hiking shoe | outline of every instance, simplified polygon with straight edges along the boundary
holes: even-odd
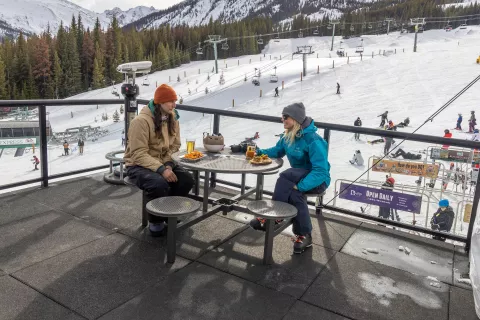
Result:
[[[312,239],[311,234],[307,234],[306,236],[297,235],[296,238],[292,239],[294,242],[294,253],[297,254],[303,253],[306,249],[312,246]]]
[[[253,229],[262,231],[266,231],[266,227],[265,225],[267,221],[267,219],[261,218],[255,218],[250,221],[250,225]],[[282,219],[280,220],[275,220],[274,229],[276,229],[284,220]]]

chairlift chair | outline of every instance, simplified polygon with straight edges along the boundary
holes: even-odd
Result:
[[[274,75],[271,75],[270,77],[270,81],[271,83],[275,83],[278,82],[278,76]]]
[[[328,24],[327,27],[327,29],[331,30],[332,28],[332,24]]]
[[[274,42],[280,42],[279,32],[278,34],[277,32],[277,36],[274,38]]]
[[[221,49],[224,50],[228,50],[229,48],[229,46],[227,42],[223,42],[225,43],[222,43]]]
[[[363,53],[364,51],[364,47],[362,46],[357,46],[356,49],[356,51],[354,52],[359,53]]]
[[[373,27],[372,24],[369,24],[368,27],[370,29],[374,28]]]
[[[313,32],[314,35],[319,35],[318,26]]]
[[[301,28],[298,35],[299,38],[303,38],[303,33]]]
[[[461,24],[460,27],[460,29],[467,29],[467,24]]]
[[[355,29],[353,25],[351,25],[350,30],[352,33],[353,31],[354,33]]]
[[[201,44],[199,41],[198,46],[199,46],[196,50],[196,54],[198,55],[202,55],[203,53],[203,47],[202,49]]]
[[[264,39],[260,38],[257,40],[257,44],[262,45],[264,44],[263,40]]]
[[[258,76],[254,76],[252,79],[252,84],[256,85],[254,86],[259,86],[260,84],[259,78]]]

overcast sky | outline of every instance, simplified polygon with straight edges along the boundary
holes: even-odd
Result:
[[[100,13],[108,9],[113,9],[114,7],[118,7],[125,10],[138,6],[152,6],[158,9],[164,9],[184,0],[138,0],[134,1],[128,0],[69,0],[79,5],[92,11]]]

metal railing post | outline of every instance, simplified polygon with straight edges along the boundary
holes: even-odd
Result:
[[[473,230],[473,228],[475,223],[480,197],[480,173],[477,178],[474,196],[473,200],[472,209],[468,230],[465,248],[465,251],[469,252]]]
[[[39,116],[40,138],[40,163],[41,171],[42,187],[48,187],[49,176],[48,175],[48,159],[47,138],[47,134],[46,111],[46,105],[41,105],[38,112]]]
[[[321,216],[324,205],[324,199],[323,195],[317,198],[315,211],[316,213],[317,214]],[[328,157],[329,145],[331,133],[330,129],[324,129],[324,139],[327,143],[327,159]]]
[[[219,134],[220,132],[220,115],[218,114],[214,114],[213,125],[213,130],[212,134]],[[216,177],[217,177],[216,173],[211,173],[210,186],[211,188],[215,188],[216,184]]]

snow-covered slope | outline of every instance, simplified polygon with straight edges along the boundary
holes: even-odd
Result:
[[[107,27],[115,13],[119,19],[121,26],[130,22],[138,19],[155,11],[155,8],[140,7],[134,8],[124,12],[117,8],[100,14],[91,11],[65,0],[16,0],[14,1],[0,0],[0,29],[6,30],[8,28],[29,34],[34,33],[40,33],[44,31],[49,27],[52,32],[57,31],[61,21],[67,26],[71,23],[72,15],[76,17],[81,16],[83,25],[92,29],[98,16],[102,27]]]

